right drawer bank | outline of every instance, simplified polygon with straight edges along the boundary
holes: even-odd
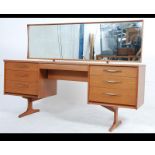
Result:
[[[88,97],[89,103],[105,105],[112,106],[118,106],[136,108],[136,109],[142,105],[144,101],[144,92],[145,70],[145,66],[112,66],[108,65],[104,66],[96,66],[91,65],[89,68],[89,93]]]

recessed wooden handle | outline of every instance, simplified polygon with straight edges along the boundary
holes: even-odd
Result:
[[[18,68],[29,68],[28,65],[22,64],[18,65],[15,66]]]
[[[19,88],[29,88],[29,85],[25,84],[21,84],[19,83],[15,85]]]
[[[16,74],[16,77],[23,77],[21,78],[25,77],[28,77],[28,74],[24,73],[22,74]]]
[[[113,84],[120,83],[122,82],[120,81],[108,80],[105,82]]]
[[[120,70],[108,69],[103,70],[109,72],[113,73],[120,72],[122,71]]]
[[[111,96],[118,96],[118,94],[114,93],[105,93],[106,95]]]

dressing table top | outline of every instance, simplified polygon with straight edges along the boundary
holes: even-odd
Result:
[[[13,62],[11,61],[16,62],[28,62],[43,64],[45,63],[48,64],[46,63],[51,64],[64,64],[68,65],[66,64],[71,65],[103,65],[118,66],[132,66],[132,67],[136,66],[134,67],[139,66],[146,66],[142,63],[136,62],[131,62],[121,61],[117,62],[119,61],[109,61],[109,63],[108,63],[105,61],[97,60],[99,61],[92,61],[88,60],[90,61],[84,60],[54,60],[56,61],[45,59],[23,59],[15,60],[17,59],[12,60],[14,59],[8,60],[7,59],[3,61],[8,62],[6,61]]]

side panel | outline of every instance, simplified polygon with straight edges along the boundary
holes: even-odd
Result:
[[[57,80],[48,79],[48,70],[41,70],[38,68],[39,75],[38,78],[39,78],[38,81],[39,81],[38,88],[38,97],[40,98],[44,98],[50,96],[56,95],[57,93]]]
[[[138,70],[139,68],[138,73],[138,85],[137,100],[137,108],[138,108],[144,104],[144,99],[145,85],[145,66],[139,66]]]

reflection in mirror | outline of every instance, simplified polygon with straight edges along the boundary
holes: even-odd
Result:
[[[139,61],[141,57],[142,36],[142,22],[124,22],[120,23],[109,23],[101,24],[101,52],[97,57],[97,59],[104,58],[114,59],[119,60],[135,60]]]
[[[29,57],[32,58],[53,58],[58,59],[56,58],[67,59],[78,59],[78,51],[77,53],[79,46],[79,32],[80,26],[79,24],[77,25],[62,25],[64,26],[58,25],[54,25],[34,26],[30,26],[29,29]]]
[[[98,23],[62,24],[54,24],[28,25],[28,37],[29,41],[28,52],[28,58],[38,58],[59,59],[73,59],[96,60],[114,60],[137,61],[141,61],[142,43],[142,33],[143,21],[133,21],[131,22],[124,22]]]

